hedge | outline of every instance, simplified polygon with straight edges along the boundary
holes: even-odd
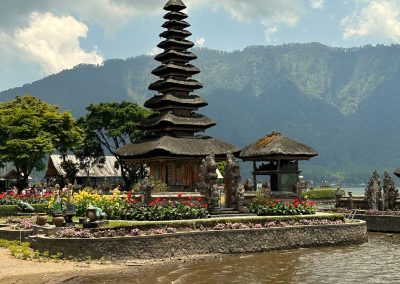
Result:
[[[17,205],[0,205],[0,217],[14,216],[19,214],[23,213],[19,208]],[[34,204],[32,205],[35,209],[34,213],[41,212],[46,212],[47,208],[47,205],[45,204]]]
[[[315,200],[331,200],[335,199],[335,197],[336,189],[312,189],[307,192],[303,193],[302,194],[302,198],[305,198],[306,195],[308,199]],[[344,190],[341,191],[343,191],[342,193],[344,194]]]

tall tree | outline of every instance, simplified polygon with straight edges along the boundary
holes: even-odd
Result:
[[[33,170],[40,170],[44,169],[45,165],[43,161],[46,155],[57,150],[65,154],[68,150],[73,148],[80,143],[82,131],[77,125],[70,112],[61,112],[58,107],[42,101],[30,95],[19,96],[12,100],[0,103],[0,162],[12,162],[16,169],[20,187],[27,186],[29,176]]]
[[[124,162],[120,157],[116,155],[116,149],[133,142],[142,137],[143,133],[138,127],[139,122],[150,114],[150,111],[134,103],[124,101],[120,103],[109,103],[91,104],[87,109],[89,113],[79,121],[84,125],[85,133],[89,133],[93,137],[109,152],[115,156],[121,169],[122,177],[127,188],[129,188],[136,182],[145,177],[146,173],[146,169],[143,164],[134,164]]]
[[[95,166],[99,168],[103,167],[106,160],[104,155],[104,151],[100,142],[92,135],[90,135],[94,133],[89,132],[84,134],[84,138],[82,144],[73,152],[76,156],[77,160],[77,168],[86,171],[87,180],[90,186],[90,177],[89,179],[90,170]]]

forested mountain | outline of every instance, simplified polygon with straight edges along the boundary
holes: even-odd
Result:
[[[285,135],[299,140],[315,148],[319,153],[318,157],[302,164],[306,176],[318,180],[337,181],[343,179],[348,182],[365,182],[373,169],[387,168],[391,171],[400,166],[400,132],[398,128],[400,117],[398,113],[400,106],[400,45],[344,49],[328,47],[317,43],[304,44],[291,44],[280,46],[253,46],[240,51],[226,52],[204,49],[195,50],[199,58],[194,64],[203,71],[197,77],[205,86],[197,93],[208,100],[209,106],[199,111],[211,117],[218,123],[207,133],[242,147],[275,129]],[[100,66],[80,65],[19,88],[11,89],[0,93],[0,100],[6,100],[25,93],[29,93],[48,102],[60,105],[62,109],[71,110],[76,117],[82,116],[88,104],[109,101],[131,100],[141,103],[154,94],[146,88],[155,78],[150,72],[158,64],[148,55],[124,60],[109,60]]]

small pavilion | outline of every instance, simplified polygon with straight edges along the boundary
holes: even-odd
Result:
[[[118,149],[117,154],[127,162],[136,163],[144,163],[150,168],[150,175],[162,180],[168,185],[170,191],[190,191],[199,180],[200,166],[203,159],[210,154],[214,154],[217,161],[225,159],[227,153],[238,153],[239,149],[232,145],[214,138],[197,134],[217,124],[206,116],[197,113],[198,109],[208,104],[204,99],[191,93],[203,87],[201,83],[191,77],[201,71],[189,62],[197,58],[195,54],[187,49],[193,47],[194,43],[186,39],[192,34],[185,29],[191,25],[184,20],[189,16],[182,12],[187,6],[180,0],[169,0],[164,8],[167,12],[163,18],[167,21],[161,26],[166,29],[160,36],[165,39],[157,45],[164,51],[154,58],[162,64],[151,72],[161,79],[149,85],[149,89],[158,93],[145,102],[144,106],[150,109],[155,113],[142,121],[139,127],[146,132],[146,136],[141,140]]]
[[[298,163],[299,160],[308,160],[318,154],[313,148],[287,137],[283,136],[278,132],[272,132],[272,133],[258,140],[247,147],[243,148],[239,156],[244,161],[253,161],[253,182],[254,190],[256,190],[258,176],[270,176],[270,185],[272,195],[279,196],[290,196],[297,193],[295,186],[299,179],[299,175],[300,173]]]

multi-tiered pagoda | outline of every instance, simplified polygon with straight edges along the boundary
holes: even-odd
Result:
[[[158,91],[157,95],[145,102],[145,107],[152,109],[154,114],[142,121],[140,126],[148,135],[142,140],[119,149],[117,153],[125,160],[135,163],[145,163],[150,169],[150,175],[160,179],[167,183],[171,189],[183,190],[192,188],[199,178],[201,160],[211,153],[218,158],[223,158],[228,152],[235,153],[239,151],[236,147],[211,137],[197,136],[196,133],[203,132],[216,124],[211,119],[195,112],[200,108],[207,105],[206,101],[200,97],[191,93],[196,90],[202,88],[202,84],[190,77],[201,72],[189,62],[197,58],[195,54],[187,50],[193,47],[194,43],[186,39],[192,34],[185,29],[190,26],[185,20],[188,16],[182,12],[186,7],[181,0],[169,0],[164,9],[169,12],[163,18],[167,20],[163,25],[167,30],[159,35],[165,39],[157,46],[165,50],[154,58],[162,64],[151,73],[161,78],[149,86],[149,90]]]

